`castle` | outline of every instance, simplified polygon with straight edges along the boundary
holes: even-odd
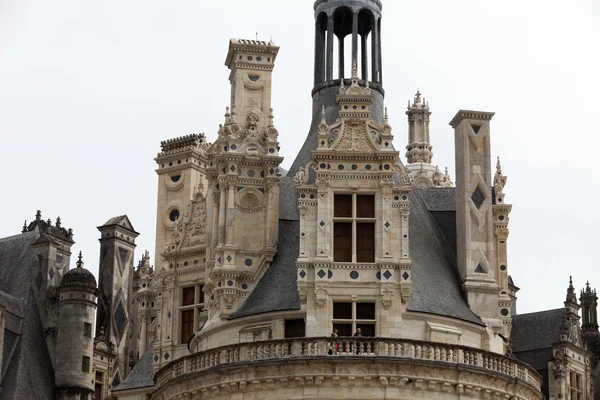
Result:
[[[85,267],[82,254],[71,269],[72,231],[63,227],[61,219],[44,221],[40,213],[16,235],[0,240],[0,399],[138,400],[337,399],[594,399],[600,348],[596,293],[588,284],[578,298],[571,280],[563,308],[525,315],[516,314],[517,287],[510,278],[507,254],[511,206],[505,196],[506,179],[499,161],[491,160],[491,125],[495,113],[460,109],[450,123],[455,133],[455,177],[435,166],[429,132],[431,109],[419,91],[408,104],[406,153],[400,155],[384,103],[381,35],[382,5],[379,0],[316,0],[315,5],[315,58],[312,123],[308,134],[289,171],[283,171],[271,99],[272,73],[280,49],[274,43],[255,40],[231,40],[226,60],[230,73],[231,101],[214,142],[201,133],[164,141],[156,159],[159,180],[154,268],[148,252],[134,265],[137,233],[127,215],[112,218],[99,227],[100,263],[98,282]]]

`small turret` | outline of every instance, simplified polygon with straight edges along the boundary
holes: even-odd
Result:
[[[433,147],[430,142],[430,119],[431,113],[428,102],[422,96],[421,92],[417,91],[412,104],[409,100],[406,113],[408,120],[409,127],[408,132],[408,142],[406,155],[407,161],[406,168],[410,175],[415,186],[420,187],[452,187],[453,183],[446,168],[445,173],[441,172],[438,166],[432,164],[433,153],[432,151]]]
[[[597,305],[598,297],[595,289],[592,290],[589,282],[587,282],[585,289],[581,291],[580,299],[582,310],[582,328],[584,335],[591,333],[598,334]]]
[[[58,290],[59,296],[59,305],[58,328],[55,373],[57,399],[61,400],[90,399],[94,389],[94,378],[92,374],[93,344],[92,331],[98,293],[96,280],[92,273],[83,267],[83,263],[81,251],[75,268],[65,274]]]

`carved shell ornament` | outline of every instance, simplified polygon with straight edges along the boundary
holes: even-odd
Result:
[[[238,208],[243,212],[248,212],[248,213],[260,211],[262,209],[261,202],[257,195],[252,192],[245,192],[239,199]]]

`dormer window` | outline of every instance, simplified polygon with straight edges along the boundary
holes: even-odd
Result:
[[[344,194],[334,195],[334,262],[363,263],[375,263],[375,196],[370,195]]]

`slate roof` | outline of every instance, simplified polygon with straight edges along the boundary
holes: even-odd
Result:
[[[111,391],[115,392],[150,387],[154,386],[153,356],[152,350],[154,341],[138,361],[125,380],[118,386]]]
[[[117,225],[118,225],[128,230],[130,230],[135,233],[137,233],[134,228],[130,220],[127,215],[121,215],[123,216],[118,216],[111,218],[104,224],[100,227],[99,228],[112,226]]]
[[[72,284],[94,287],[92,288],[97,288],[96,280],[93,274],[88,270],[84,268],[73,268],[66,273],[63,278],[61,282],[61,286]]]
[[[30,273],[33,261],[33,251],[31,244],[35,243],[40,235],[36,229],[22,234],[0,239],[0,290],[5,292],[16,298],[23,298],[27,292],[30,281]]]
[[[409,243],[410,256],[414,263],[412,270],[412,285],[407,310],[451,317],[482,325],[484,324],[470,309],[462,292],[455,257],[442,232],[429,211],[421,195],[422,191],[418,189],[412,192],[409,225],[410,238]]]
[[[421,195],[421,190],[415,190],[412,196],[411,213],[409,222],[411,235],[410,246],[411,256],[415,263],[412,275],[413,283],[408,305],[410,311],[420,312],[452,317],[482,325],[482,321],[470,310],[461,289],[456,264],[456,258],[442,231],[429,211]],[[277,311],[298,310],[300,305],[297,289],[297,272],[295,262],[299,253],[299,229],[296,188],[292,178],[282,178],[280,188],[280,211],[278,252],[271,266],[242,306],[232,314],[231,319]],[[447,209],[451,208],[454,189],[441,189],[440,196],[425,191],[425,198],[437,209]]]
[[[5,324],[5,335],[2,364],[2,375],[0,379],[0,399],[27,399],[54,400],[54,373],[52,364],[44,339],[44,335],[35,295],[30,279],[35,263],[32,245],[40,236],[37,226],[33,230],[22,234],[0,239],[0,301],[7,309]]]
[[[445,238],[446,241],[455,256],[457,253],[456,221],[456,188],[429,188],[427,189],[417,189],[428,210],[434,219]]]
[[[514,356],[521,361],[526,363],[538,371],[543,378],[542,391],[546,398],[549,398],[549,384],[548,363],[553,357],[552,348],[552,344],[560,341],[560,331],[565,310],[564,308],[556,309],[533,313],[513,316],[512,320],[511,337],[512,347]]]
[[[270,312],[294,310],[299,310],[301,306],[297,286],[297,273],[296,262],[299,252],[299,221],[279,220],[279,241],[278,252],[269,268],[265,273],[254,290],[239,309],[232,314],[229,319],[233,319]]]
[[[564,308],[513,316],[512,321],[511,339],[513,342],[513,353],[523,352],[535,350],[551,348],[552,344],[560,341],[560,331],[565,310]]]

